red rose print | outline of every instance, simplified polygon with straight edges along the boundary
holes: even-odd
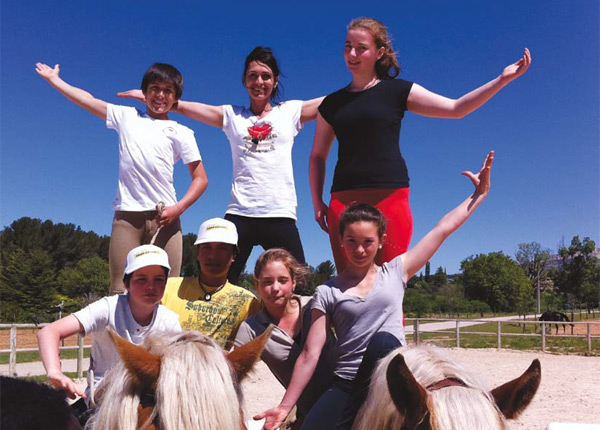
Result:
[[[247,129],[253,143],[256,144],[268,137],[272,130],[272,126],[269,124],[255,124]]]

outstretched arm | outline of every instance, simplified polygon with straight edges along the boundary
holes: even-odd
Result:
[[[201,196],[208,186],[208,180],[202,161],[195,161],[186,165],[191,173],[192,181],[186,193],[182,199],[174,205],[165,207],[159,219],[158,224],[162,226],[171,224]]]
[[[490,176],[494,155],[492,150],[487,156],[480,171],[476,175],[469,171],[462,172],[462,174],[470,178],[475,187],[474,193],[462,203],[450,212],[445,215],[438,223],[435,228],[428,233],[424,238],[420,240],[416,246],[409,250],[401,256],[404,270],[404,280],[407,281],[419,270],[426,264],[445,240],[464,223],[487,196],[489,192],[490,184]]]
[[[317,116],[319,106],[325,97],[320,97],[314,99],[303,101],[302,105],[301,118],[301,122],[304,123],[310,121],[315,120]]]
[[[321,228],[328,234],[328,225],[326,219],[328,208],[324,202],[322,197],[326,170],[326,164],[327,158],[335,137],[334,130],[319,113],[317,116],[317,123],[313,145],[309,161],[309,179],[313,206],[315,215],[315,219]]]
[[[57,64],[52,68],[43,63],[36,63],[36,70],[39,75],[68,99],[79,106],[87,110],[96,116],[106,121],[107,111],[107,104],[106,102],[96,98],[86,91],[72,86],[64,81],[59,76],[60,68],[58,64]]]
[[[514,63],[506,67],[500,75],[491,81],[480,87],[464,95],[458,99],[451,99],[432,92],[414,83],[407,101],[407,110],[423,116],[441,118],[461,118],[476,110],[484,104],[505,86],[525,73],[531,64],[531,55],[528,49],[524,48],[524,56]]]
[[[327,337],[327,317],[321,310],[312,310],[312,321],[308,336],[305,345],[296,362],[290,383],[280,404],[276,407],[268,410],[254,417],[255,420],[266,419],[263,430],[274,430],[278,428],[294,406],[313,375]]]
[[[219,128],[223,128],[223,110],[222,106],[215,106],[197,102],[181,101],[181,99],[171,111],[182,114],[196,120],[208,125]],[[145,102],[145,97],[142,91],[138,89],[116,93],[118,97],[127,98],[132,98],[141,102]]]
[[[80,390],[72,380],[62,373],[61,369],[59,353],[59,341],[63,339],[79,332],[83,332],[83,328],[77,318],[73,315],[69,315],[44,327],[37,333],[39,351],[42,361],[47,373],[47,377],[50,383],[55,387],[67,391],[70,398],[74,399],[78,395],[85,398],[84,393]]]

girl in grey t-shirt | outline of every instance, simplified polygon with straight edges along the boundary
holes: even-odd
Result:
[[[319,286],[315,294],[310,331],[302,352],[296,362],[291,381],[279,406],[261,413],[256,418],[267,418],[263,429],[272,430],[278,427],[296,402],[313,373],[322,348],[325,343],[327,330],[333,326],[338,338],[338,357],[333,383],[312,408],[305,420],[302,428],[314,430],[350,427],[366,393],[370,371],[363,372],[361,363],[369,344],[385,333],[384,337],[400,344],[405,342],[402,321],[402,301],[406,282],[431,258],[447,237],[460,227],[488,195],[493,152],[489,152],[479,173],[463,172],[474,183],[475,192],[440,220],[436,227],[427,234],[416,246],[380,267],[375,264],[375,257],[385,238],[385,219],[379,210],[370,205],[360,203],[351,205],[340,217],[340,235],[349,266],[327,284]],[[364,387],[357,387],[355,378],[366,372]],[[353,398],[349,400],[350,391]]]

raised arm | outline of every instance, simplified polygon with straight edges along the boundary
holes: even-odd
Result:
[[[215,106],[197,102],[182,101],[180,100],[172,110],[174,112],[179,113],[208,125],[219,128],[223,128],[223,106]],[[138,89],[116,93],[118,97],[127,98],[132,98],[141,102],[145,102],[145,97],[142,91]]]
[[[208,180],[202,161],[195,161],[186,165],[192,177],[192,181],[184,197],[174,205],[165,207],[158,221],[159,225],[167,225],[172,223],[200,197],[206,189],[208,185]]]
[[[105,121],[107,116],[107,104],[106,102],[96,98],[85,90],[72,86],[64,81],[59,77],[60,69],[59,65],[57,64],[52,68],[43,63],[36,63],[36,70],[39,75],[68,99],[79,106],[85,109]]]
[[[314,99],[303,101],[302,105],[301,118],[301,122],[304,123],[310,121],[315,120],[317,116],[319,106],[325,97],[320,97]]]
[[[317,116],[317,123],[313,145],[309,161],[309,179],[313,206],[316,221],[323,230],[328,233],[328,225],[326,219],[328,208],[324,202],[322,197],[326,171],[326,162],[335,137],[334,130],[319,113]]]
[[[80,390],[72,380],[62,373],[59,354],[59,341],[63,339],[79,332],[83,332],[83,328],[77,318],[73,315],[69,315],[42,328],[37,334],[39,351],[49,382],[55,387],[67,391],[70,398],[74,399],[78,395],[85,398],[84,393]]]
[[[464,95],[458,99],[452,99],[439,95],[428,90],[419,85],[414,84],[408,97],[407,102],[407,110],[423,116],[441,118],[461,118],[476,110],[484,104],[505,86],[525,73],[531,64],[531,56],[529,50],[525,47],[523,57],[514,63],[506,67],[499,76],[482,86]]]
[[[464,223],[487,196],[489,192],[491,168],[493,163],[494,153],[492,150],[487,156],[480,171],[476,175],[469,171],[462,172],[462,174],[470,178],[475,187],[474,193],[457,207],[445,215],[432,230],[411,249],[404,253],[401,257],[403,263],[405,282],[409,279],[426,264],[445,240]]]
[[[305,345],[296,362],[290,383],[280,404],[276,407],[268,410],[254,417],[255,420],[266,419],[263,430],[274,430],[278,428],[294,406],[313,375],[326,340],[327,332],[327,317],[322,311],[313,309],[311,327]]]

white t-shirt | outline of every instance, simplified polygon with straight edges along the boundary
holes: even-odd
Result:
[[[101,381],[106,371],[113,367],[120,359],[114,343],[106,329],[110,328],[126,340],[137,345],[141,344],[149,333],[156,331],[181,331],[178,314],[161,305],[156,305],[152,320],[148,326],[142,326],[137,323],[132,315],[127,294],[104,297],[73,314],[79,321],[83,327],[86,335],[94,333],[91,350],[90,369],[94,371],[94,387]],[[89,396],[89,378],[86,392]]]
[[[119,134],[119,177],[117,194],[112,206],[114,210],[131,211],[141,211],[154,210],[159,200],[169,206],[177,203],[173,179],[174,166],[180,158],[185,165],[202,159],[192,130],[172,120],[158,120],[135,108],[108,104],[107,109],[107,128],[116,130]]]
[[[225,105],[223,109],[224,116],[223,130],[230,142],[233,165],[233,178],[230,201],[226,213],[251,217],[283,217],[296,219],[296,209],[297,205],[292,162],[292,150],[294,138],[302,127],[301,119],[302,101],[294,100],[275,105],[270,113],[259,121],[248,107]]]

